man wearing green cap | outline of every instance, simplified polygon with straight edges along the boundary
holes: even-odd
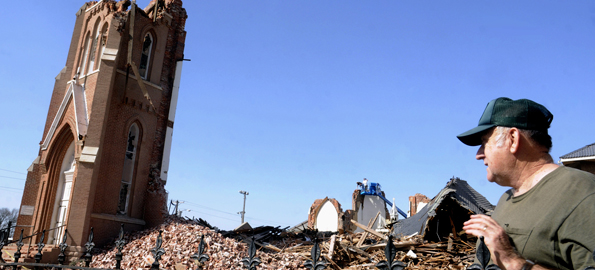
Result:
[[[487,181],[512,188],[502,195],[492,216],[474,215],[464,225],[464,229],[469,235],[483,236],[491,254],[493,262],[503,269],[584,269],[595,266],[594,258],[595,242],[595,175],[583,171],[556,165],[549,153],[552,143],[548,131],[553,115],[542,105],[527,99],[513,100],[506,98],[499,98],[489,102],[476,127],[457,136],[459,140],[467,145],[480,146],[475,159],[482,160],[487,167]]]

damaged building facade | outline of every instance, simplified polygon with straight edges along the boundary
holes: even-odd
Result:
[[[398,238],[419,235],[427,240],[439,242],[447,239],[449,235],[458,236],[462,231],[463,223],[468,220],[472,214],[491,214],[495,207],[482,195],[475,190],[464,180],[453,177],[439,193],[430,200],[426,196],[419,193],[409,197],[410,205],[409,212],[413,215],[399,221],[397,215],[406,215],[396,207],[393,202],[390,211],[387,207],[388,202],[385,198],[384,192],[380,190],[379,184],[375,183],[377,192],[370,192],[357,189],[352,194],[352,208],[343,212],[338,200],[326,198],[317,200],[310,206],[307,224],[309,228],[321,231],[327,231],[343,233],[348,232],[355,233],[364,231],[361,225],[378,232],[388,232],[390,227],[390,233]]]
[[[143,10],[130,1],[101,0],[84,3],[78,11],[65,65],[56,78],[38,155],[29,169],[20,208],[15,237],[19,237],[22,228],[25,237],[46,230],[45,243],[50,245],[59,243],[67,230],[69,246],[82,246],[87,240],[91,227],[94,228],[95,242],[100,245],[119,233],[121,223],[128,230],[136,230],[162,223],[166,213],[167,194],[164,188],[167,178],[169,159],[186,32],[184,28],[187,15],[181,0],[154,0]],[[38,242],[42,236],[38,234],[31,241]]]
[[[453,177],[447,184],[433,199],[428,202],[414,215],[395,224],[393,228],[392,234],[398,237],[417,235],[423,236],[425,240],[436,241],[441,241],[448,238],[451,234],[456,237],[462,231],[463,223],[469,219],[472,214],[484,214],[491,215],[495,207],[482,195],[475,190],[464,180]]]
[[[352,209],[343,211],[339,202],[333,198],[316,199],[308,211],[308,217],[307,224],[309,228],[315,229],[320,231],[337,232],[341,233],[346,232],[362,232],[362,229],[353,224],[352,220],[362,224],[368,224],[372,219],[372,223],[368,227],[382,229],[387,224],[386,220],[392,219],[390,213],[386,206],[386,203],[380,196],[384,197],[384,192],[380,190],[380,184],[373,183],[378,195],[371,194],[368,189],[362,190],[362,186],[352,192]]]
[[[325,197],[324,199],[318,199],[313,203],[308,212],[308,217],[307,224],[309,228],[316,229],[320,231],[328,231],[332,232],[343,231],[345,226],[344,218],[344,214],[341,207],[340,203],[336,199],[332,198]]]

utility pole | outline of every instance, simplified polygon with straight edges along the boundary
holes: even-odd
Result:
[[[170,206],[173,205],[174,205],[174,209],[173,213],[172,211],[173,215],[181,216],[181,211],[178,210],[179,205],[180,203],[184,203],[184,201],[182,201],[176,200],[174,203],[173,199],[171,202],[170,200]]]
[[[250,195],[249,194],[247,191],[244,191],[240,190],[239,193],[244,195],[244,198],[243,209],[240,213],[239,211],[238,214],[241,214],[241,222],[243,225],[244,221],[245,207],[246,199],[246,195]]]
[[[177,216],[178,210],[179,201],[177,199],[175,203],[175,208],[174,212]]]

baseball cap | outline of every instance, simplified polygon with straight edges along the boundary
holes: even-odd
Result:
[[[547,130],[550,126],[553,116],[550,111],[542,105],[528,99],[513,100],[505,97],[500,97],[489,102],[486,107],[479,121],[478,126],[458,135],[457,138],[466,145],[473,146],[481,145],[481,138],[484,132],[493,127],[499,126],[510,127],[515,127],[521,129],[543,131],[547,133]]]

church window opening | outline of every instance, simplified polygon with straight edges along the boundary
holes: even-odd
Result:
[[[139,72],[142,78],[145,79],[147,78],[148,70],[149,68],[150,58],[153,42],[152,34],[148,33],[147,34],[144,39],[142,47],[141,62],[140,60]]]
[[[96,33],[93,39],[91,47],[89,54],[90,62],[88,68],[87,74],[90,73],[95,70],[95,63],[97,48],[100,36],[100,30],[98,29],[99,21],[97,21],[97,22],[94,29],[96,29]]]
[[[126,214],[127,212],[129,202],[130,192],[132,184],[132,180],[134,175],[136,154],[138,149],[137,148],[139,138],[139,130],[137,125],[134,124],[130,127],[128,135],[126,148],[124,162],[123,171],[121,183],[121,187],[119,195],[118,212],[121,214]]]
[[[107,33],[108,25],[106,22],[102,28],[100,35],[101,43],[101,47],[100,56],[102,56],[105,50],[107,42]]]
[[[82,72],[83,76],[84,75],[84,71],[87,63],[88,58],[88,54],[90,42],[89,42],[91,38],[90,34],[87,34],[87,36],[84,47],[83,48],[83,55],[82,53],[83,58],[82,62],[77,71],[78,72]]]

